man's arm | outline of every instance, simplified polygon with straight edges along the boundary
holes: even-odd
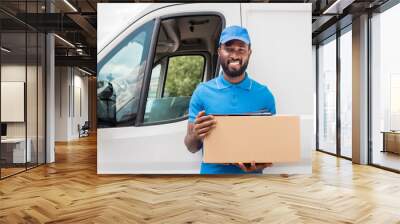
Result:
[[[205,115],[205,111],[200,111],[196,117],[194,121],[194,123],[188,123],[187,134],[185,137],[184,141],[186,146],[190,152],[194,153],[200,150],[203,140],[205,137],[216,124],[216,121],[212,115]]]
[[[187,131],[187,135],[185,137],[184,141],[187,148],[190,152],[195,153],[200,150],[202,144],[201,140],[197,139],[193,133],[194,123],[188,123]]]

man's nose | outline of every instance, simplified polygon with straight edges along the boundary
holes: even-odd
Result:
[[[230,56],[231,56],[232,59],[241,59],[241,57],[237,51],[233,51]]]

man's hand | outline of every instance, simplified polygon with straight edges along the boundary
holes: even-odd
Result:
[[[193,130],[193,134],[196,139],[203,141],[206,135],[209,134],[211,129],[215,127],[216,123],[216,122],[215,118],[211,115],[205,115],[205,111],[202,111],[198,113],[194,122]]]
[[[255,163],[255,161],[251,162],[249,167],[248,168],[245,164],[240,162],[237,164],[236,165],[241,168],[244,172],[251,172],[261,170],[267,167],[271,167],[272,165],[272,163]]]
[[[197,152],[201,147],[203,139],[204,141],[205,136],[209,134],[211,129],[215,127],[216,123],[216,122],[215,118],[211,115],[205,115],[205,111],[200,111],[202,112],[199,112],[195,119],[194,123],[189,123],[188,126],[187,134],[184,141],[186,146],[190,152],[194,153]]]

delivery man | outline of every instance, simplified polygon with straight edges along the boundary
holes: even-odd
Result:
[[[195,90],[192,95],[189,107],[189,119],[187,133],[184,142],[190,152],[195,153],[201,149],[204,137],[217,125],[215,119],[211,114],[224,114],[247,113],[265,111],[275,114],[275,102],[274,97],[267,87],[250,78],[246,71],[251,53],[251,44],[249,35],[246,29],[239,26],[231,26],[226,28],[222,31],[219,43],[218,53],[223,72],[217,77],[207,82],[200,84]],[[201,163],[201,174],[233,174],[256,173],[261,173],[264,168],[273,165],[270,163],[258,163],[252,162],[248,167],[245,163],[231,164],[221,164]]]

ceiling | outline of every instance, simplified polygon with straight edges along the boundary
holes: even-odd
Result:
[[[1,28],[3,32],[9,32],[13,33],[20,32],[28,28],[42,32],[55,32],[59,37],[55,38],[56,65],[67,65],[84,67],[94,72],[96,69],[96,39],[97,17],[97,3],[138,2],[154,2],[152,1],[114,0],[47,0],[47,5],[45,0],[0,0],[0,16]],[[351,18],[367,10],[372,10],[389,0],[340,0],[339,4],[335,4],[335,0],[256,0],[254,1],[235,1],[238,2],[258,2],[281,3],[312,3],[313,43],[315,44],[335,33],[337,28],[344,27],[351,24]],[[52,7],[53,13],[48,13]],[[7,38],[10,38],[11,34],[7,34]],[[329,11],[325,12],[328,8],[333,9]],[[175,1],[162,1],[165,2],[177,2]],[[340,19],[342,23],[337,23]]]

